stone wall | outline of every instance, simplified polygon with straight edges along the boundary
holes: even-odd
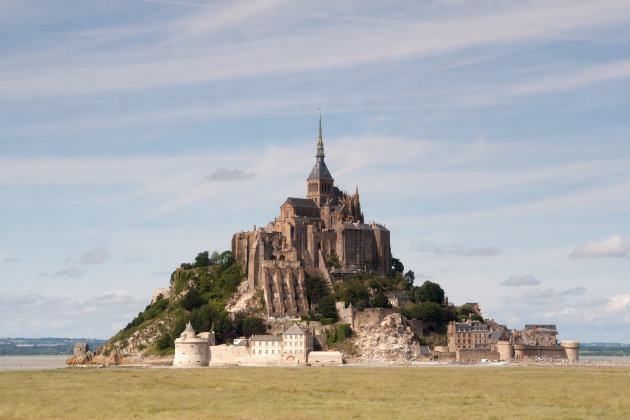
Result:
[[[343,365],[343,360],[342,353],[335,351],[314,351],[309,353],[308,358],[308,363],[313,366],[326,366]]]
[[[551,346],[535,346],[514,344],[514,349],[515,357],[521,357],[525,356],[530,357],[537,357],[553,359],[554,358],[563,359],[567,359],[565,348],[559,345]]]
[[[221,345],[217,346],[209,346],[210,358],[210,366],[217,365],[242,365],[247,362],[250,358],[249,348],[245,346],[234,346]]]
[[[494,360],[500,360],[500,354],[497,352],[491,351],[488,349],[474,349],[470,348],[466,349],[462,348],[455,351],[457,361],[480,361],[481,359]]]

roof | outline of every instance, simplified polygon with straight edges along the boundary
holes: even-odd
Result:
[[[316,179],[322,179],[334,181],[324,161],[323,157],[319,157],[321,158],[317,158],[316,162],[307,180]]]
[[[88,343],[86,342],[78,342],[73,346],[76,348],[83,348],[87,349],[88,347]]]
[[[406,292],[398,290],[394,290],[396,291],[391,291],[385,292],[385,296],[386,296],[389,298],[409,298],[409,296]]]
[[[497,330],[490,332],[490,334],[489,339],[492,341],[499,341],[499,340],[503,334],[503,331],[499,330]]]
[[[526,324],[525,327],[526,330],[549,329],[547,330],[557,330],[556,325],[554,324]]]
[[[285,203],[288,203],[294,207],[310,208],[317,209],[318,209],[318,207],[313,200],[309,199],[300,198],[288,197]]]
[[[426,356],[430,355],[431,353],[429,346],[420,346],[420,354]]]
[[[273,335],[255,335],[251,337],[252,342],[253,341],[281,341],[281,339],[279,336]]]
[[[184,331],[189,332],[193,332],[193,333],[195,332],[193,327],[192,326],[190,320],[186,325],[186,327]]]
[[[305,335],[305,332],[296,325],[294,324],[287,330],[282,334],[284,335]]]

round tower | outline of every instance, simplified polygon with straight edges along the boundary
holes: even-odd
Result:
[[[562,340],[562,346],[564,347],[568,361],[571,363],[575,363],[579,362],[579,341],[574,341]]]
[[[497,344],[497,348],[499,355],[499,359],[505,361],[509,361],[513,358],[514,354],[514,350],[513,346],[510,342],[506,341],[498,341]]]
[[[175,354],[173,362],[173,367],[197,367],[208,366],[209,362],[209,337],[202,337],[203,333],[197,336],[190,322],[188,322],[185,330],[181,333],[180,337],[175,340]]]

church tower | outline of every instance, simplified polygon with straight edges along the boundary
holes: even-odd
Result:
[[[317,144],[316,162],[307,180],[307,199],[311,199],[321,208],[327,201],[333,197],[333,185],[334,181],[324,161],[324,148],[322,135],[321,116],[321,111],[320,109],[319,132],[319,136]]]

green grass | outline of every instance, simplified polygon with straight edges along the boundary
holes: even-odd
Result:
[[[519,368],[515,367],[485,368],[345,368],[242,368],[177,370],[173,369],[72,369],[40,371],[0,371],[0,418],[58,417],[63,418],[279,418],[285,419],[336,418],[478,418],[501,419],[507,418],[540,419],[630,418],[630,368]]]

